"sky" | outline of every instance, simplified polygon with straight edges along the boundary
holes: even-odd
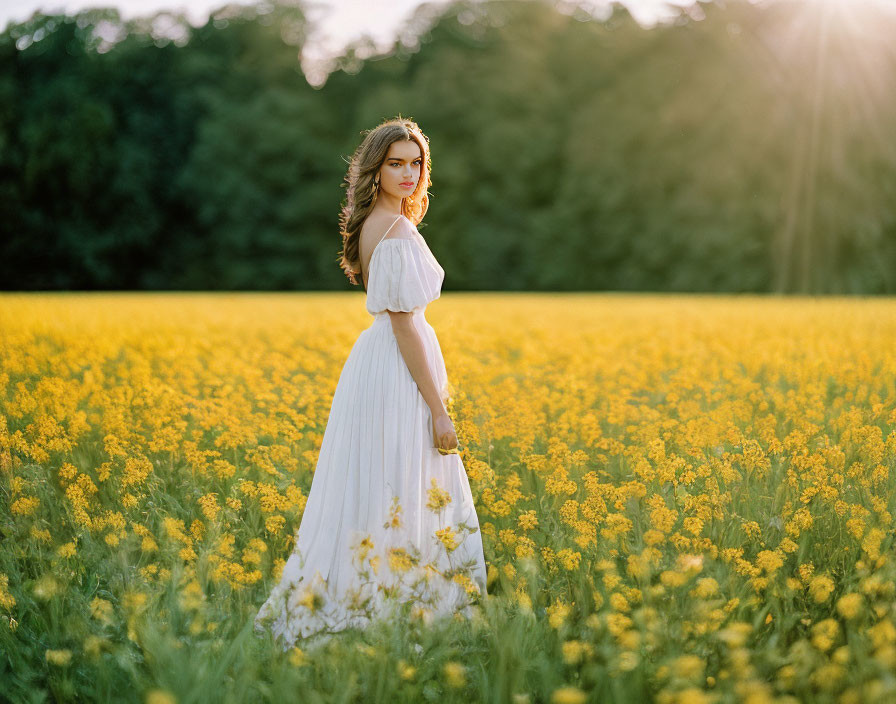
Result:
[[[316,27],[308,39],[305,50],[307,59],[302,61],[307,75],[309,66],[323,65],[332,57],[338,55],[347,44],[365,34],[372,39],[377,47],[386,50],[391,46],[398,30],[422,0],[307,0],[305,7],[309,18]],[[89,7],[118,7],[124,19],[151,15],[161,10],[178,10],[184,13],[192,25],[204,25],[210,11],[228,4],[228,0],[117,0],[0,0],[0,30],[6,27],[9,21],[24,21],[36,10],[49,14],[73,13]],[[675,13],[673,7],[693,4],[697,0],[619,0],[640,24],[649,26]],[[577,3],[569,3],[598,8],[611,0],[588,0]]]

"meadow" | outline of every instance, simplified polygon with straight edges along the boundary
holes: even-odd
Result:
[[[198,702],[655,702],[667,704],[896,702],[896,570],[892,556],[896,458],[896,302],[887,299],[623,294],[446,294],[428,307],[427,318],[437,331],[454,393],[450,407],[481,523],[490,591],[471,619],[428,620],[421,616],[346,632],[319,648],[282,650],[252,631],[252,620],[292,550],[339,372],[355,338],[371,322],[359,294],[120,294],[0,294],[0,702],[110,701],[167,704]]]

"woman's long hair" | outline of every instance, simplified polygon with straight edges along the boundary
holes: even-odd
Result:
[[[414,121],[399,117],[384,122],[372,129],[362,133],[365,137],[351,158],[345,181],[347,191],[339,219],[343,247],[339,259],[340,265],[353,285],[358,285],[361,274],[360,251],[360,235],[361,227],[375,204],[379,188],[374,180],[385,160],[391,144],[400,140],[411,140],[416,142],[421,149],[422,163],[419,180],[413,193],[403,199],[402,212],[415,226],[422,220],[428,208],[431,167],[431,159],[428,140]]]

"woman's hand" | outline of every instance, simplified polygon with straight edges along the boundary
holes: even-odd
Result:
[[[446,454],[452,451],[456,451],[458,444],[456,433],[452,421],[446,412],[443,412],[433,416],[433,435],[436,449],[442,454]]]

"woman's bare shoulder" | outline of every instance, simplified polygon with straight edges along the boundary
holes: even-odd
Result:
[[[410,222],[404,217],[389,213],[371,213],[365,220],[361,227],[360,236],[362,247],[366,252],[372,250],[384,236],[388,238],[408,238],[412,236]]]
[[[371,213],[362,224],[360,232],[360,255],[362,262],[362,272],[369,271],[369,264],[377,245],[384,239],[410,239],[414,236],[411,223],[403,216],[385,213]],[[362,279],[365,279],[365,290],[366,288],[366,274],[362,273]]]

